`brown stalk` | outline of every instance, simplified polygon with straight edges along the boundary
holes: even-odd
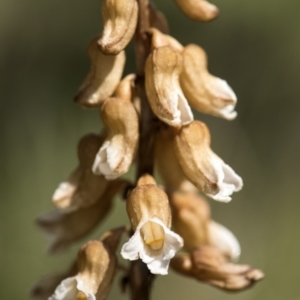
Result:
[[[135,48],[137,71],[137,76],[136,83],[137,89],[141,102],[140,129],[140,138],[137,160],[136,182],[143,174],[147,173],[152,175],[154,166],[154,143],[155,133],[160,122],[157,119],[152,112],[148,102],[145,90],[145,79],[144,68],[146,59],[150,52],[150,37],[147,33],[150,27],[149,0],[137,0],[139,7],[138,23],[135,36]],[[148,269],[146,265],[140,260],[132,261],[129,274],[130,300],[149,300],[154,276]]]

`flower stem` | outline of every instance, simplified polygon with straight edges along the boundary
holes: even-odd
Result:
[[[135,48],[137,71],[137,78],[136,82],[137,90],[141,103],[140,128],[140,134],[139,149],[137,159],[136,181],[144,174],[147,173],[152,175],[154,167],[154,142],[156,129],[158,124],[157,119],[152,112],[147,99],[145,88],[145,79],[144,68],[146,59],[150,52],[150,38],[146,31],[150,28],[149,7],[149,0],[137,0],[139,7],[139,15],[137,28],[135,36]],[[140,260],[132,261],[129,273],[129,278],[130,294],[131,300],[149,300],[154,276],[148,269],[146,265]]]

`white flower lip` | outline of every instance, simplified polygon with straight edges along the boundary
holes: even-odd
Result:
[[[171,231],[159,218],[155,217],[154,218],[146,219],[140,222],[134,234],[127,243],[124,244],[121,250],[121,254],[124,259],[135,260],[139,258],[148,265],[148,269],[154,274],[168,275],[168,268],[170,261],[170,259],[174,257],[176,253],[183,245],[183,239],[177,234]],[[151,250],[149,246],[145,245],[140,234],[140,230],[147,221],[151,221],[156,223],[162,226],[164,230],[165,234],[165,238],[164,245],[161,250],[155,251]]]
[[[48,300],[71,300],[76,299],[78,293],[80,292],[86,295],[87,299],[88,300],[96,300],[96,298],[94,294],[88,292],[86,288],[83,286],[83,282],[80,280],[79,276],[74,276],[76,277],[70,277],[63,280],[57,287],[54,293],[51,297],[48,298]]]
[[[212,221],[211,221],[208,226],[209,234],[210,244],[215,246],[225,254],[228,255],[231,260],[236,261],[238,260],[241,253],[241,248],[239,243],[237,239],[231,231],[224,226],[216,222]]]
[[[117,147],[117,143],[112,144],[110,141],[106,141],[99,150],[97,154],[96,155],[92,168],[93,173],[97,175],[104,175],[106,180],[113,180],[117,178],[122,174],[115,173],[113,170],[115,169],[119,162],[121,158],[119,153],[123,153],[122,149],[118,149],[121,147]]]
[[[215,200],[222,202],[227,202],[231,201],[231,197],[230,196],[234,193],[232,192],[237,192],[241,190],[243,186],[243,181],[241,177],[235,173],[235,172],[229,165],[225,164],[223,160],[216,155],[214,154],[211,159],[212,166],[213,166],[216,172],[218,179],[219,192],[216,194],[206,194],[210,197]]]

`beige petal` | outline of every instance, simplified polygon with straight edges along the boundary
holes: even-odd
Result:
[[[177,255],[171,262],[171,267],[177,272],[183,275],[193,278],[197,280],[228,291],[240,291],[248,288],[264,277],[263,272],[258,269],[255,269],[247,265],[238,265],[227,262],[227,261],[221,251],[214,247],[210,246],[201,246],[196,249],[190,254],[185,254]]]
[[[209,235],[208,226],[210,218],[210,209],[206,201],[198,195],[194,193],[180,192],[174,192],[169,194],[170,204],[172,209],[173,225],[176,231],[184,240],[184,246],[189,252],[200,246],[209,242]]]
[[[85,207],[90,206],[97,202],[106,190],[108,183],[103,176],[96,175],[92,173],[92,165],[95,157],[104,140],[105,135],[87,134],[81,138],[78,144],[78,153],[79,165],[71,174],[67,180],[61,183],[55,191],[53,197],[53,204],[60,209],[64,210],[65,213],[73,211],[81,207]]]
[[[193,192],[197,192],[197,188],[189,181],[183,172],[179,164],[176,156],[174,150],[173,140],[174,136],[172,128],[167,127],[160,130],[156,136],[155,145],[155,149],[156,167],[159,173],[163,180],[166,190],[171,192],[176,190],[180,191]]]
[[[157,186],[153,178],[150,184],[145,184],[145,176],[147,177],[151,175],[145,175],[138,181],[138,186],[133,189],[129,195],[127,199],[126,204],[127,212],[134,231],[142,220],[148,220],[154,217],[159,218],[170,229],[171,223],[171,213],[168,198],[165,192],[161,188]],[[148,178],[146,182],[148,182]]]
[[[131,95],[129,87],[122,81],[116,93],[117,98],[115,97],[108,98],[104,103],[101,109],[101,118],[107,130],[107,136],[96,156],[93,165],[93,172],[96,174],[102,174],[109,180],[117,178],[128,172],[136,153],[139,139],[139,124],[138,115],[132,102],[131,101]],[[124,79],[128,85],[131,84],[132,75],[129,80]]]
[[[121,52],[128,44],[131,40],[134,34],[137,25],[138,15],[138,5],[136,0],[104,0],[102,5],[103,27],[103,31],[98,43],[102,52],[106,54],[111,54],[115,55]]]
[[[112,201],[114,196],[123,185],[123,181],[112,181],[109,185],[101,197],[97,199],[96,203],[90,206],[73,211],[66,214],[59,210],[52,211],[41,216],[37,219],[37,223],[51,241],[48,251],[51,253],[56,253],[65,250],[73,243],[88,234],[103,220],[110,210],[112,206]]]
[[[91,63],[90,71],[79,89],[74,99],[75,102],[84,107],[91,108],[95,107],[99,107],[107,97],[111,96],[115,90],[122,76],[125,64],[126,58],[124,50],[115,56],[104,55],[100,50],[97,43],[98,37],[96,37],[89,43],[88,48],[88,53]]]
[[[150,106],[157,117],[169,125],[174,126],[179,126],[189,123],[194,119],[190,108],[182,92],[179,82],[179,76],[182,66],[182,58],[179,52],[172,48],[167,46],[165,46],[153,50],[153,51],[146,60],[145,73],[145,83],[146,91]]]
[[[201,21],[205,22],[210,21],[214,19],[219,15],[219,11],[218,8],[214,5],[204,0],[175,0],[175,1],[182,11],[190,18],[197,21]]]
[[[243,185],[242,179],[226,164],[210,149],[210,136],[209,131],[206,125],[199,121],[195,121],[190,124],[182,127],[178,133],[175,136],[174,140],[175,152],[182,169],[189,180],[198,188],[209,196],[218,201],[227,202],[231,200],[232,193],[240,190]]]
[[[233,119],[238,115],[234,109],[237,101],[236,95],[226,81],[212,75],[207,71],[207,57],[205,52],[201,47],[191,44],[184,48],[182,53],[183,57],[183,68],[180,77],[180,83],[183,91],[190,105],[201,112],[209,114],[229,120]]]

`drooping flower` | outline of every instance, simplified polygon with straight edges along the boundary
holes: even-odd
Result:
[[[133,236],[123,246],[121,250],[121,254],[125,259],[134,260],[141,259],[148,267],[153,274],[157,274],[166,275],[168,272],[168,268],[170,260],[183,245],[183,240],[179,235],[170,230],[171,224],[171,214],[167,196],[163,190],[157,186],[153,178],[149,174],[141,177],[136,188],[129,194],[127,201],[127,210],[134,232]]]
[[[243,183],[242,178],[234,172],[234,170],[212,151],[210,147],[210,134],[206,125],[199,121],[193,121],[192,123],[182,127],[179,132],[176,133],[174,138],[175,152],[182,169],[189,180],[198,188],[212,198],[218,201],[225,202],[230,202],[232,193],[241,190]]]
[[[117,259],[115,252],[122,234],[124,231],[124,226],[104,234],[100,241],[94,240],[87,243],[79,250],[77,261],[77,265],[78,273],[74,276],[66,278],[58,285],[53,294],[48,300],[104,300],[109,292],[117,267]]]
[[[101,118],[106,128],[107,135],[95,158],[92,169],[95,174],[102,175],[108,180],[112,180],[117,178],[128,172],[136,153],[139,139],[139,122],[137,112],[132,102],[134,94],[132,92],[135,75],[131,74],[123,79],[116,90],[115,97],[111,97],[106,99],[101,108]]]
[[[65,213],[58,209],[49,212],[38,217],[37,222],[38,226],[42,229],[51,242],[48,251],[51,253],[55,253],[60,252],[66,249],[74,242],[80,239],[89,233],[106,217],[112,206],[112,202],[113,198],[123,184],[121,180],[110,182],[106,190],[96,203],[90,206],[81,208],[77,210]]]

